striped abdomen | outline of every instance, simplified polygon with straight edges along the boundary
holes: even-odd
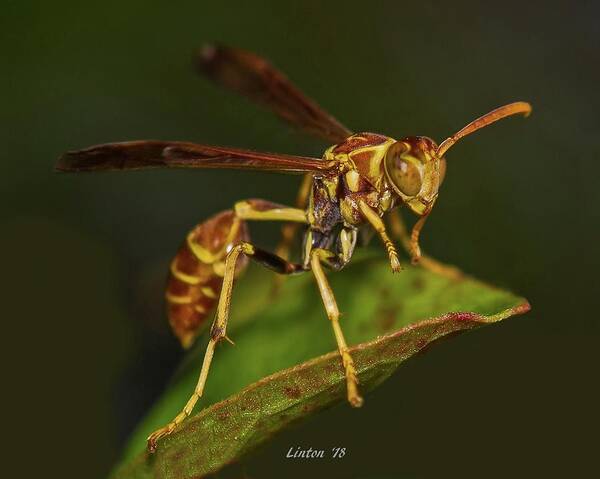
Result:
[[[188,235],[171,264],[166,293],[168,316],[171,327],[183,346],[187,348],[191,345],[218,300],[223,280],[225,257],[233,244],[250,240],[245,222],[236,217],[232,209],[217,214],[194,228]],[[236,272],[238,273],[247,265],[247,260],[243,255],[238,262]]]

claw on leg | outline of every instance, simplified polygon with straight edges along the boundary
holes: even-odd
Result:
[[[347,387],[347,398],[352,407],[358,408],[363,405],[364,401],[358,390],[358,380],[353,360],[347,348],[339,352],[342,357],[342,362],[345,370]]]
[[[168,435],[172,433],[175,428],[174,423],[169,423],[169,425],[159,429],[152,433],[147,439],[147,448],[150,453],[154,453],[157,449],[157,441],[163,437]]]
[[[147,447],[150,453],[154,453],[157,448],[157,441],[162,438],[171,434],[183,420],[187,418],[191,413],[196,403],[200,396],[196,391],[192,396],[191,396],[183,410],[167,425],[153,432],[147,439]]]

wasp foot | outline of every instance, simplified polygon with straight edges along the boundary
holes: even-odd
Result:
[[[173,421],[166,426],[155,431],[147,438],[147,448],[150,453],[156,452],[157,448],[157,441],[163,437],[170,435],[175,429],[177,425]]]

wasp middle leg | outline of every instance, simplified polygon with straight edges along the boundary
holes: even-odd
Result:
[[[358,380],[356,370],[353,359],[349,352],[339,321],[340,313],[332,290],[326,277],[322,267],[322,261],[327,262],[332,253],[322,249],[312,249],[310,256],[310,265],[316,280],[328,317],[331,322],[341,358],[344,367],[347,387],[347,396],[348,400],[353,407],[360,407],[363,403],[363,399],[360,395],[358,389]]]

